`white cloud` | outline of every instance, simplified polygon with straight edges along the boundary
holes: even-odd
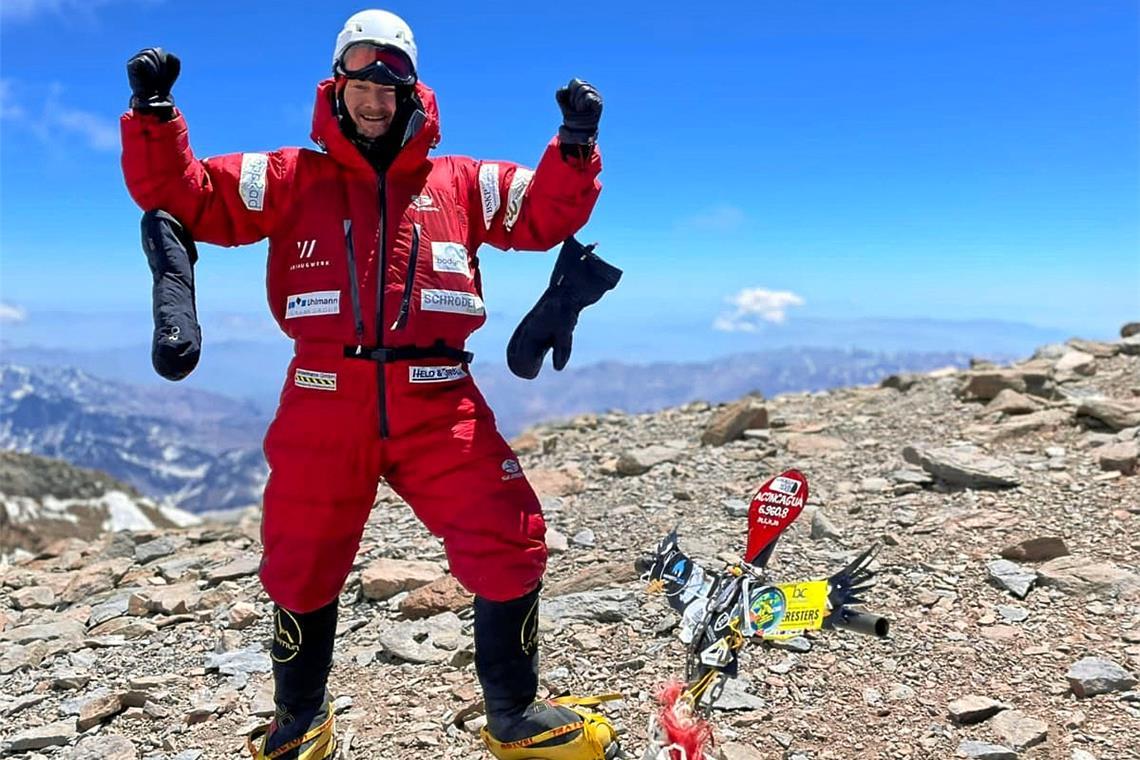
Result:
[[[27,317],[26,310],[21,307],[6,303],[0,302],[0,324],[19,324],[25,321]]]
[[[762,288],[745,288],[724,300],[734,308],[718,316],[713,324],[714,330],[729,332],[755,332],[765,323],[781,324],[786,320],[788,307],[802,306],[806,303],[802,297],[789,291],[773,291]]]
[[[748,217],[740,207],[724,204],[702,210],[692,215],[679,219],[677,223],[678,228],[711,231],[725,231],[738,229],[744,225]]]
[[[116,151],[119,147],[119,131],[117,123],[103,117],[84,111],[59,107],[51,110],[51,118],[60,128],[74,133],[84,139],[89,146],[97,150],[106,151]]]
[[[78,137],[83,144],[98,151],[116,151],[119,146],[119,134],[118,123],[114,119],[65,105],[64,90],[62,85],[55,83],[46,88],[44,99],[35,113],[18,100],[16,93],[17,86],[13,79],[0,80],[0,119],[6,120],[24,128],[52,150],[57,150],[65,141],[61,137]]]

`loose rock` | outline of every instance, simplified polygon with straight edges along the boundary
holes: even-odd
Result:
[[[768,412],[761,399],[746,398],[728,405],[715,416],[702,435],[701,444],[709,446],[721,446],[730,441],[740,438],[745,430],[768,428]]]
[[[1003,558],[1020,562],[1041,562],[1046,561],[1070,554],[1063,538],[1056,536],[1043,536],[1027,539],[1006,547],[1000,553]]]
[[[1110,661],[1093,657],[1086,657],[1075,663],[1066,674],[1072,692],[1079,698],[1086,698],[1101,694],[1126,691],[1137,685],[1137,679],[1119,665]]]
[[[1045,722],[1016,710],[1007,710],[1000,713],[992,720],[991,725],[993,730],[1000,741],[1014,749],[1020,751],[1044,742],[1047,737],[1048,727]]]
[[[981,453],[976,447],[968,446],[942,447],[932,448],[909,446],[902,451],[905,461],[922,466],[924,470],[948,484],[970,488],[1006,488],[1016,486],[1021,482],[1012,466],[1008,463]]]
[[[1024,599],[1033,585],[1037,578],[1037,574],[1031,570],[1027,570],[1007,560],[994,560],[987,564],[990,579],[998,585],[1007,590],[1018,598]]]
[[[952,701],[949,705],[949,714],[952,721],[960,725],[969,725],[982,722],[1008,707],[1002,703],[984,696],[968,695]]]

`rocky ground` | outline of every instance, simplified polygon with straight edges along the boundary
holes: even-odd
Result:
[[[673,613],[636,578],[632,561],[678,524],[683,548],[712,567],[741,554],[748,500],[765,478],[793,466],[811,482],[810,506],[780,543],[771,567],[778,580],[830,575],[863,548],[879,542],[877,589],[868,608],[892,619],[890,638],[877,640],[842,632],[819,632],[781,648],[752,645],[713,719],[720,754],[727,760],[885,758],[1140,759],[1140,477],[1136,477],[1140,426],[1140,336],[1116,342],[1045,347],[1023,364],[888,378],[882,385],[717,405],[698,403],[649,415],[599,415],[532,429],[515,441],[523,462],[545,501],[552,553],[542,617],[544,689],[582,694],[619,690],[626,698],[612,707],[630,753],[639,757],[656,688],[685,668]],[[0,569],[0,749],[27,758],[216,758],[241,756],[241,736],[270,715],[267,602],[255,577],[258,553],[256,514],[236,524],[108,535],[95,542],[60,541],[34,556],[20,552]],[[391,492],[382,488],[343,602],[333,683],[345,758],[480,758],[478,702],[471,650],[469,601],[446,573],[443,551]]]

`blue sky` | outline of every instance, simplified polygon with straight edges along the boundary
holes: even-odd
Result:
[[[583,238],[602,242],[598,252],[627,271],[620,287],[584,318],[604,330],[657,335],[675,359],[698,355],[702,345],[744,350],[775,342],[798,322],[879,318],[1022,321],[1089,337],[1110,337],[1125,320],[1140,318],[1140,194],[1138,22],[1135,2],[756,2],[707,5],[646,3],[491,4],[439,2],[387,4],[410,22],[419,42],[421,76],[440,95],[443,151],[533,163],[560,121],[552,92],[573,75],[594,81],[607,100],[602,125],[605,191]],[[360,2],[179,2],[152,0],[4,0],[0,15],[0,329],[18,339],[46,312],[138,314],[139,337],[149,334],[149,274],[138,244],[138,212],[124,190],[118,163],[117,120],[129,97],[123,64],[140,46],[163,45],[183,57],[183,73],[174,90],[199,155],[307,144],[314,84],[328,73],[335,33]],[[198,269],[200,311],[265,319],[263,244],[235,250],[207,248]],[[512,326],[542,290],[553,258],[488,252],[482,256],[488,307],[501,326]]]

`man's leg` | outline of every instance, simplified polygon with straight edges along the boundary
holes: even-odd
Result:
[[[265,439],[265,451],[271,470],[265,492],[262,531],[264,549],[260,573],[264,588],[275,603],[272,652],[276,713],[258,757],[305,760],[330,757],[335,747],[331,711],[325,697],[337,622],[337,599],[354,560],[365,524],[374,501],[379,474],[379,451],[372,432],[361,425],[360,418],[368,419],[367,410],[341,401],[322,403],[320,398],[305,397],[281,408]]]
[[[391,470],[385,475],[392,486],[411,506],[430,531],[443,538],[451,569],[457,580],[475,595],[475,630],[476,668],[484,693],[488,722],[486,741],[493,754],[503,758],[565,758],[569,760],[600,760],[615,750],[612,728],[604,719],[566,706],[535,702],[538,683],[538,588],[546,565],[545,530],[540,504],[511,449],[499,434],[481,396],[475,391],[476,416],[412,432],[393,442]]]

